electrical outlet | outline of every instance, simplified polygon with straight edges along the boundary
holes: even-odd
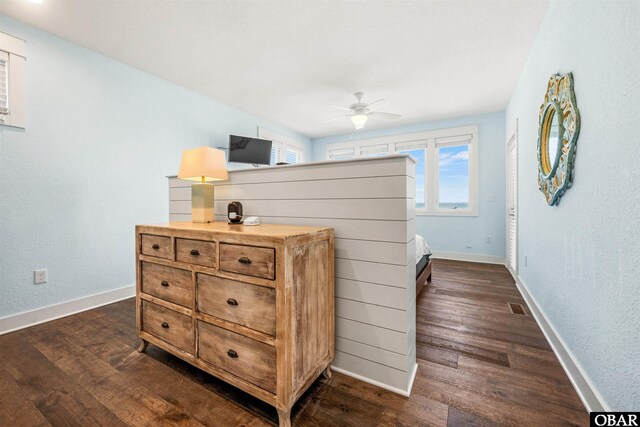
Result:
[[[496,197],[495,193],[492,192],[488,194],[487,201],[490,202],[494,202],[496,201]]]
[[[486,236],[485,241],[485,243],[490,244],[491,244],[493,240],[492,237],[493,236]]]
[[[47,269],[40,269],[34,271],[34,284],[39,284],[46,283],[47,281]]]

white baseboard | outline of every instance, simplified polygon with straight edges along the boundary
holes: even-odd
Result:
[[[53,320],[112,303],[135,296],[136,285],[130,285],[124,287],[83,297],[73,300],[36,309],[0,318],[0,335]]]
[[[518,275],[514,275],[510,268],[509,269],[515,280],[518,288],[530,309],[537,323],[550,345],[577,393],[588,412],[609,412],[611,410],[571,351],[542,310],[526,285]]]
[[[409,397],[411,393],[413,386],[417,373],[418,368],[418,364],[416,363],[413,368],[409,381],[408,386],[406,397]]]
[[[462,261],[482,263],[496,264],[505,265],[505,257],[487,255],[473,254],[460,253],[450,252],[434,251],[432,257],[434,259],[440,259]]]
[[[409,379],[408,386],[406,390],[400,389],[371,379],[338,367],[332,366],[331,365],[331,369],[336,372],[349,376],[356,379],[373,385],[406,397],[410,396],[413,385],[417,372],[418,366],[416,362],[412,371]]]

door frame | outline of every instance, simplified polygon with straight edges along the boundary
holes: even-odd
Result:
[[[505,250],[506,248],[505,265],[515,279],[518,274],[518,253],[519,209],[518,184],[519,180],[518,159],[518,119],[515,119],[515,122],[507,135],[505,147],[505,160],[506,166],[505,171],[506,195],[505,202],[506,233]],[[511,250],[509,240],[509,224],[510,208],[509,203],[511,195],[509,193],[509,176],[512,166],[515,170],[514,185],[514,203],[515,207],[514,211],[515,219],[514,253],[515,265],[511,267],[509,254]],[[511,144],[515,153],[515,164],[510,165],[509,151]]]

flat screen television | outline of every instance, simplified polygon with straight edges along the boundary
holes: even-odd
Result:
[[[271,155],[272,141],[262,139],[230,135],[229,142],[229,162],[247,163],[257,165],[270,165]]]

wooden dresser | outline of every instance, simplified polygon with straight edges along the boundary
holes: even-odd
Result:
[[[276,407],[279,415],[280,426],[290,426],[290,408],[320,374],[331,377],[329,366],[334,356],[334,238],[332,228],[273,225],[246,226],[223,223],[198,224],[189,222],[174,222],[161,225],[137,225],[136,233],[137,287],[136,300],[137,330],[142,342],[139,350],[144,351],[150,342],[186,361]]]

